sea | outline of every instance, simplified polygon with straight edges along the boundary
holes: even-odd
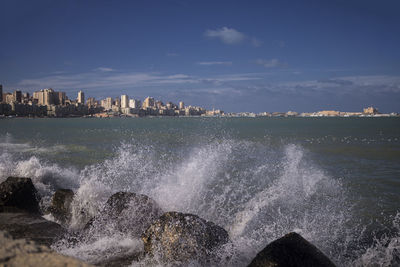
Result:
[[[266,245],[290,232],[297,232],[320,249],[338,266],[400,266],[400,118],[268,118],[145,117],[141,118],[0,118],[0,183],[10,176],[30,177],[43,198],[41,204],[44,209],[48,206],[56,189],[71,188],[76,194],[72,204],[73,217],[68,227],[73,230],[82,228],[90,216],[95,216],[112,194],[120,190],[144,194],[152,198],[166,211],[176,211],[194,214],[215,223],[228,231],[231,244],[218,249],[222,256],[218,266],[246,266]],[[143,250],[143,241],[114,232],[109,232],[88,240],[61,240],[53,245],[54,250],[92,263],[115,254],[131,253]],[[147,266],[145,261],[133,262],[131,266]]]

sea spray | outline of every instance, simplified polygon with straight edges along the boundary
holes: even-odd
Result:
[[[127,191],[145,194],[153,198],[166,210],[189,212],[216,223],[229,231],[232,242],[220,248],[218,252],[222,257],[221,266],[244,266],[268,243],[291,231],[298,232],[318,247],[340,266],[367,265],[369,261],[388,266],[393,262],[398,262],[398,230],[389,229],[386,235],[378,235],[366,247],[365,240],[372,235],[354,215],[354,205],[348,198],[350,193],[340,178],[331,175],[315,164],[309,151],[297,144],[272,144],[262,141],[239,140],[227,138],[215,138],[209,142],[198,142],[189,146],[176,146],[173,150],[134,138],[123,142],[112,151],[112,157],[100,163],[88,165],[81,170],[52,163],[40,154],[27,156],[26,145],[23,152],[6,148],[0,155],[1,180],[11,175],[20,176],[30,176],[41,193],[50,197],[56,188],[64,187],[73,189],[76,193],[73,203],[73,220],[70,226],[71,230],[81,230],[88,220],[97,214],[110,195],[118,191]],[[60,252],[93,262],[102,257],[106,258],[141,251],[140,240],[128,237],[122,238],[121,233],[116,232],[90,239],[73,240],[66,238],[53,245]]]

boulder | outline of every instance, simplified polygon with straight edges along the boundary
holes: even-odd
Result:
[[[321,251],[298,234],[293,232],[292,232],[279,239],[274,241],[269,244],[260,252],[257,255],[247,267],[320,267],[333,267],[335,266],[328,257],[324,255]]]
[[[71,212],[71,203],[73,199],[74,195],[73,191],[69,189],[58,189],[54,194],[52,200],[49,210],[50,212],[57,221],[64,225],[68,223],[70,220],[72,215]]]
[[[85,226],[85,229],[95,233],[107,233],[108,230],[111,233],[118,231],[124,233],[128,233],[133,236],[140,237],[144,230],[164,212],[155,201],[144,195],[127,192],[118,192],[111,196],[107,201],[102,211]]]
[[[145,253],[159,256],[164,262],[183,262],[193,260],[203,260],[212,255],[214,249],[223,244],[227,243],[229,239],[227,231],[215,224],[205,220],[195,215],[176,212],[166,212],[143,233],[142,237]]]
[[[40,211],[39,204],[40,198],[30,178],[8,177],[4,182],[0,184],[0,211],[5,212],[10,212],[17,211],[21,210],[33,213],[39,213]]]
[[[0,266],[29,266],[33,267],[35,266],[39,267],[62,266],[78,266],[85,267],[90,265],[76,259],[62,255],[50,250],[48,247],[39,245],[34,242],[23,239],[19,239],[15,240],[10,236],[6,232],[0,231]]]
[[[56,240],[66,232],[59,224],[46,220],[38,214],[28,213],[18,213],[14,212],[12,213],[0,213],[0,230],[4,230],[8,232],[13,238],[24,238],[28,240],[34,241],[41,245],[49,246]]]

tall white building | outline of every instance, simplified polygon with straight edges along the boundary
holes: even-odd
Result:
[[[51,88],[47,88],[33,93],[33,98],[38,100],[38,105],[51,105],[55,103],[55,93],[53,89]]]
[[[140,100],[132,99],[130,99],[129,102],[129,107],[132,108],[140,108],[141,106],[141,104]]]
[[[82,91],[79,91],[78,94],[77,102],[81,104],[84,104],[85,103],[85,99],[84,94]]]
[[[129,106],[129,97],[126,95],[121,95],[121,108],[128,108]]]
[[[143,106],[144,109],[151,107],[154,107],[155,105],[155,103],[154,98],[151,97],[147,97],[144,101],[142,106]]]
[[[185,108],[184,102],[182,101],[180,101],[179,104],[179,109],[182,110]]]

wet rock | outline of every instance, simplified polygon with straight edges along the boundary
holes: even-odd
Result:
[[[55,266],[80,266],[85,267],[90,265],[73,258],[58,254],[51,250],[47,247],[39,245],[34,242],[23,239],[19,239],[15,240],[9,235],[6,232],[0,231],[0,266],[36,266],[40,267]]]
[[[54,194],[52,200],[50,208],[49,206],[49,211],[57,221],[64,225],[68,223],[70,220],[72,215],[71,212],[71,203],[73,199],[74,195],[73,191],[69,189],[58,189]]]
[[[142,236],[144,244],[144,249],[147,254],[160,256],[163,261],[170,262],[183,262],[191,260],[202,260],[206,257],[212,255],[213,250],[219,246],[228,242],[229,238],[227,231],[213,223],[205,220],[195,215],[176,212],[168,212],[164,214],[147,229]]]
[[[23,238],[34,241],[41,245],[50,246],[59,236],[63,235],[65,231],[59,224],[46,220],[38,214],[28,213],[0,213],[0,230],[4,230],[8,232],[13,238]]]
[[[322,267],[326,266],[333,267],[335,266],[328,257],[324,255],[321,251],[298,234],[293,232],[292,232],[279,239],[272,242],[268,245],[260,252],[257,255],[247,267],[302,267],[306,266],[313,267]]]
[[[107,259],[94,263],[97,266],[111,267],[130,266],[132,265],[132,262],[138,262],[144,258],[144,253],[142,252],[137,252],[139,253],[135,253],[128,255],[124,255],[111,257]]]
[[[155,201],[144,195],[127,192],[118,192],[111,196],[107,201],[102,211],[96,217],[89,221],[85,227],[85,229],[95,233],[105,233],[109,232],[112,233],[116,231],[129,234],[135,237],[140,237],[144,230],[164,212]]]
[[[25,211],[35,213],[39,213],[40,211],[39,205],[40,197],[30,178],[8,177],[7,180],[0,184],[0,211],[5,212]]]

